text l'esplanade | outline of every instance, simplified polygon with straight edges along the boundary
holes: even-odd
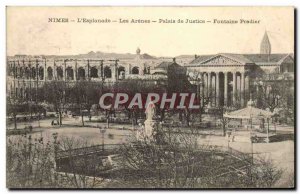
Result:
[[[106,18],[99,19],[93,18],[78,18],[74,19],[64,18],[48,18],[48,22],[51,23],[66,23],[70,22],[83,23],[90,23],[88,24],[95,23],[118,23],[122,24],[133,23],[137,24],[152,23],[173,24],[179,23],[183,24],[184,23],[201,24],[205,23],[218,24],[259,24],[261,20],[253,19],[213,19],[209,20],[199,19],[157,19],[153,20],[145,19],[126,19],[120,18],[117,20],[113,20]]]

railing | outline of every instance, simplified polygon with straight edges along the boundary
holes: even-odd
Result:
[[[128,74],[127,76],[126,74],[124,79],[126,80],[127,79],[134,79],[149,80],[163,80],[167,79],[167,75],[151,75],[147,74],[141,75]]]
[[[104,146],[102,145],[98,145],[81,148],[79,148],[68,150],[63,150],[57,151],[56,156],[57,159],[73,157],[80,156],[88,155],[98,153],[111,152],[118,149],[119,148],[121,144],[104,144]]]

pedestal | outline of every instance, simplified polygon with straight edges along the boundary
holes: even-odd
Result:
[[[155,120],[147,120],[143,123],[145,124],[145,129],[144,127],[145,132],[145,136],[149,138],[151,138],[149,137],[153,138],[153,134],[154,128],[157,123]]]

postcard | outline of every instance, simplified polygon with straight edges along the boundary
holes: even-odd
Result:
[[[295,102],[295,7],[190,7],[186,6],[160,7],[123,7],[101,6],[87,7],[7,6],[6,11],[7,30],[6,91],[6,173],[6,186],[10,189],[252,189],[295,188]]]

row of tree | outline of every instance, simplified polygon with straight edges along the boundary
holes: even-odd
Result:
[[[17,114],[33,113],[40,114],[46,110],[56,111],[59,116],[59,123],[62,124],[62,115],[64,111],[71,110],[83,116],[86,111],[90,116],[92,112],[100,111],[98,105],[101,94],[108,92],[125,92],[132,96],[136,93],[146,94],[152,92],[165,92],[169,93],[180,92],[197,92],[197,98],[202,100],[200,108],[197,112],[200,123],[203,113],[205,113],[206,107],[214,101],[214,91],[205,92],[199,91],[197,87],[189,83],[186,77],[181,77],[180,79],[171,73],[168,78],[167,84],[161,84],[157,82],[130,80],[123,80],[110,84],[103,82],[81,81],[72,83],[61,81],[55,81],[47,82],[41,87],[26,91],[27,95],[24,97],[17,96],[8,98],[7,102],[7,113],[14,118],[15,122]],[[257,107],[270,110],[271,112],[280,110],[284,117],[293,121],[294,117],[294,91],[293,89],[294,83],[289,81],[275,81],[268,83],[268,87],[262,85],[257,87],[253,87],[250,91],[252,100],[256,101]],[[130,119],[133,119],[136,124],[138,115],[143,115],[144,110],[139,110],[138,108],[130,109],[124,106],[124,110]],[[188,109],[178,111],[180,118],[183,114],[187,125],[190,123],[192,112]],[[164,120],[167,107],[163,108],[157,107],[160,120]],[[216,114],[222,115],[224,107],[219,107],[220,110],[216,111]],[[106,114],[112,113],[116,110],[106,110]],[[240,108],[240,106],[235,106],[235,108]],[[84,123],[82,118],[83,126]]]

